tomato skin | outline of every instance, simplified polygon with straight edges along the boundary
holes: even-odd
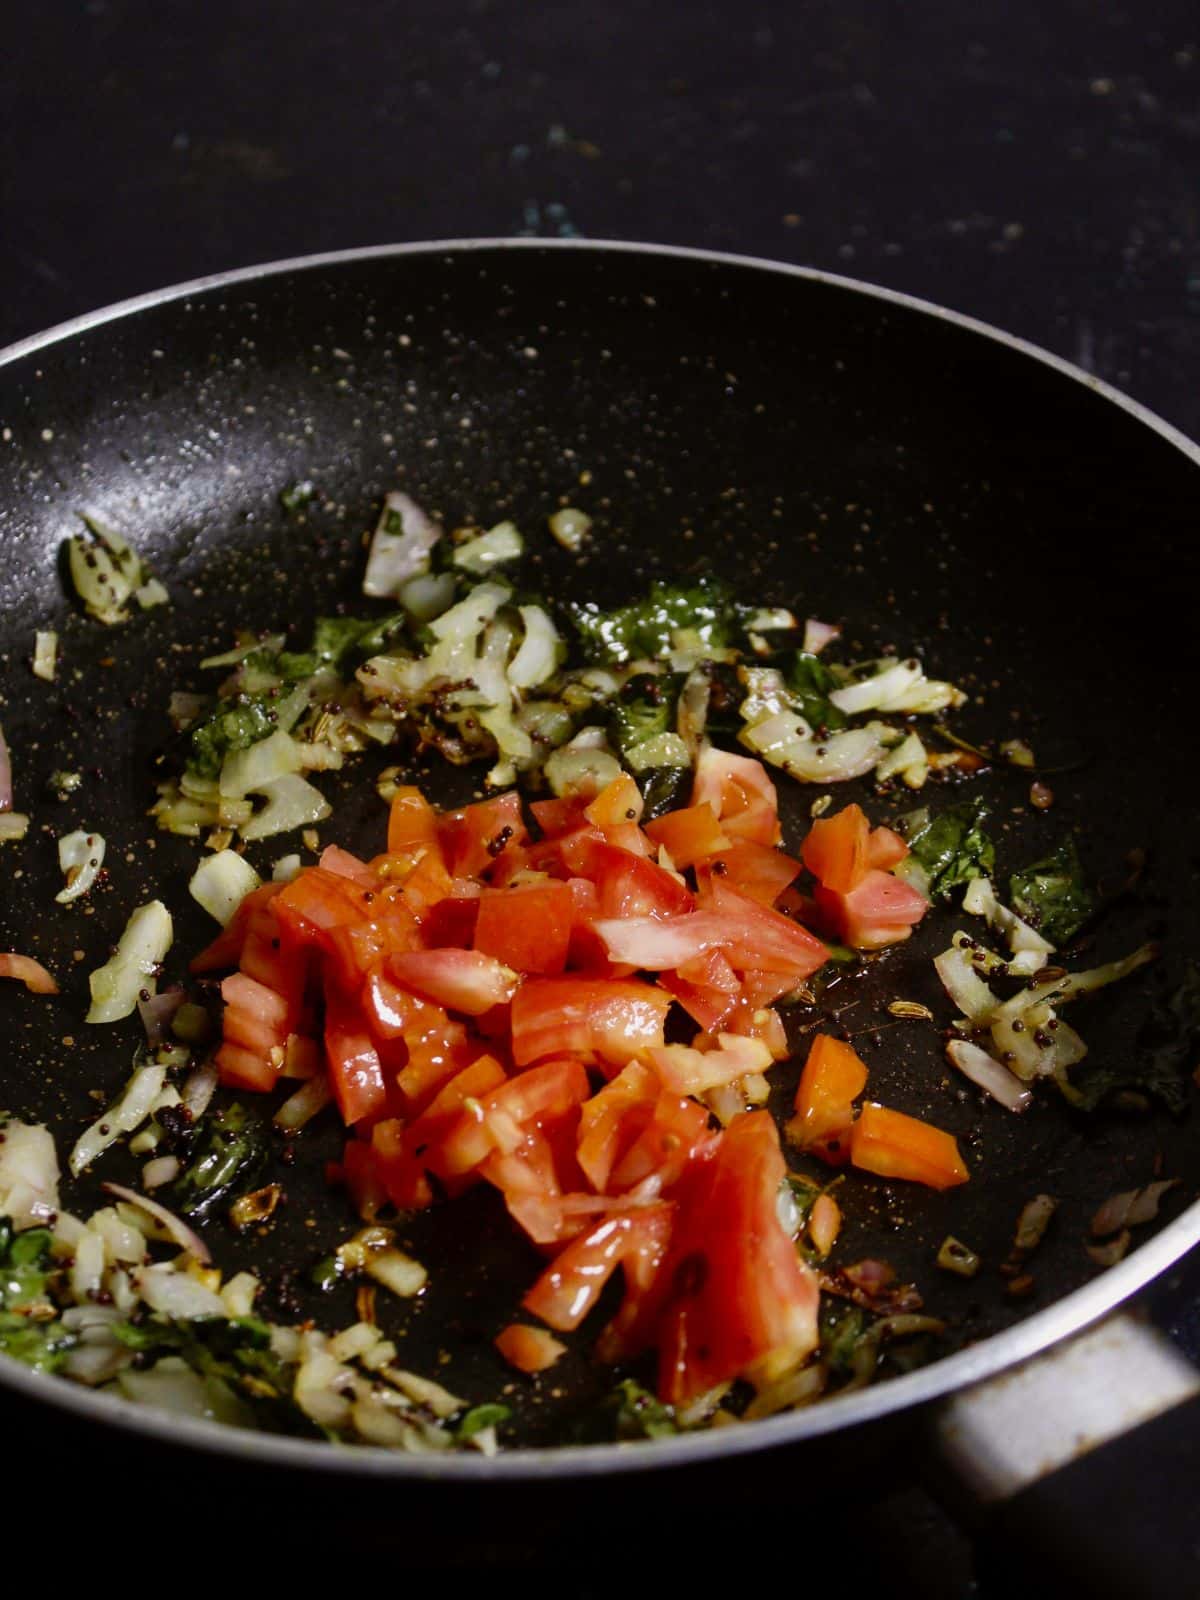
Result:
[[[447,896],[431,906],[421,925],[421,942],[425,947],[437,949],[446,948],[469,949],[473,946],[480,905],[480,895],[477,890],[474,894],[458,893]]]
[[[909,855],[909,846],[901,836],[890,828],[879,826],[872,829],[868,841],[868,867],[890,872]]]
[[[441,1154],[441,1170],[450,1178],[473,1171],[495,1151],[510,1155],[521,1144],[527,1124],[564,1116],[588,1097],[589,1088],[586,1072],[578,1061],[571,1059],[552,1060],[512,1077],[462,1111],[445,1138]]]
[[[517,991],[512,1004],[512,1046],[514,1062],[521,1068],[548,1056],[565,1053],[605,1069],[619,1069],[651,1047],[663,1043],[663,1031],[672,996],[653,985],[637,980],[564,976],[527,980]]]
[[[847,894],[840,894],[821,885],[815,890],[815,902],[822,919],[839,936],[855,948],[872,949],[904,941],[928,909],[928,903],[919,892],[890,873],[875,869],[868,869],[855,889]]]
[[[379,887],[378,879],[372,868],[358,857],[332,843],[324,849],[319,859],[319,865],[323,870],[345,878],[372,892]]]
[[[562,858],[572,875],[590,879],[597,887],[599,917],[604,918],[652,917],[665,918],[683,915],[695,908],[694,896],[676,877],[647,858],[600,839],[577,834],[561,841]]]
[[[528,839],[519,794],[512,790],[453,812],[439,814],[435,823],[446,867],[452,877],[477,877],[485,873],[502,850],[510,844],[524,844]]]
[[[584,805],[577,800],[556,798],[532,802],[529,808],[544,839],[552,840],[574,831],[587,824]]]
[[[504,1328],[493,1341],[498,1351],[510,1365],[529,1376],[539,1373],[554,1365],[566,1351],[567,1347],[545,1330],[525,1324],[513,1323]]]
[[[575,896],[566,881],[549,880],[542,883],[484,891],[480,899],[473,941],[475,949],[493,957],[520,973],[553,976],[562,972],[566,964],[575,916]]]
[[[761,762],[705,746],[697,757],[691,800],[693,806],[706,803],[712,807],[726,835],[770,846],[778,844],[781,836],[778,818],[778,802],[775,787]]]
[[[686,1168],[712,1139],[708,1109],[689,1097],[665,1091],[656,1097],[646,1124],[614,1166],[609,1180],[613,1193],[624,1193],[656,1175],[664,1192],[677,1182]]]
[[[611,1172],[622,1154],[636,1139],[650,1118],[660,1087],[655,1071],[638,1061],[632,1061],[582,1106],[579,1125],[578,1162],[593,1188],[601,1195],[607,1191]]]

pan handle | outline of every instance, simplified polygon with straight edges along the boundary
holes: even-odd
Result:
[[[956,1514],[976,1532],[995,1594],[1134,1597],[1193,1592],[1200,1564],[1200,1374],[1166,1337],[1133,1312],[1124,1310],[1005,1374],[961,1392],[937,1411],[931,1422],[940,1489]]]

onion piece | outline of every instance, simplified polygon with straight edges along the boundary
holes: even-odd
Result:
[[[814,618],[807,618],[805,624],[802,648],[807,653],[818,655],[829,644],[842,635],[840,626],[826,623]]]
[[[164,1086],[167,1068],[160,1062],[152,1062],[135,1070],[120,1100],[110,1107],[82,1134],[72,1150],[69,1163],[72,1174],[77,1176],[124,1133],[132,1133],[152,1112],[156,1101]]]
[[[34,675],[43,681],[53,682],[56,676],[58,645],[58,634],[54,631],[40,631],[35,632],[35,645],[32,660],[32,670]]]
[[[154,989],[157,970],[173,941],[173,924],[170,914],[161,901],[155,900],[134,910],[110,961],[89,975],[92,1004],[85,1019],[91,1025],[119,1020],[131,1014],[142,989]]]
[[[407,580],[428,570],[431,551],[442,536],[442,528],[430,519],[413,500],[404,494],[394,491],[387,494],[379,521],[372,536],[362,587],[364,594],[378,598],[392,598]]]
[[[540,605],[522,605],[517,608],[525,629],[525,637],[506,670],[508,681],[516,689],[532,688],[550,678],[557,668],[561,654],[561,638],[551,618]]]
[[[1099,1208],[1092,1219],[1091,1232],[1096,1239],[1115,1233],[1126,1226],[1137,1226],[1153,1220],[1157,1217],[1162,1196],[1180,1182],[1179,1178],[1153,1182],[1139,1189],[1119,1193],[1109,1197]]]
[[[572,507],[563,507],[548,517],[548,527],[552,536],[565,550],[576,551],[582,546],[592,526],[592,519],[584,512]]]
[[[518,559],[524,553],[524,539],[512,521],[502,521],[488,531],[457,546],[452,557],[453,565],[476,576],[482,576],[496,566]]]
[[[965,1018],[973,1021],[988,1017],[996,1005],[996,996],[980,977],[972,960],[968,949],[956,944],[934,958],[934,967],[943,986]]]
[[[1032,1095],[1010,1071],[980,1047],[966,1040],[957,1039],[949,1041],[946,1047],[946,1054],[952,1065],[1004,1107],[1013,1112],[1023,1112],[1032,1101]]]
[[[106,1181],[101,1185],[105,1191],[144,1211],[161,1223],[176,1243],[203,1265],[211,1265],[212,1257],[207,1246],[197,1233],[173,1213],[159,1203],[124,1186],[110,1181]]]
[[[1023,1256],[1032,1253],[1041,1242],[1059,1203],[1056,1198],[1045,1194],[1038,1194],[1024,1205],[1019,1216],[1012,1247]]]
[[[58,846],[59,865],[66,878],[66,885],[55,897],[57,903],[68,904],[86,894],[95,883],[105,858],[106,842],[103,836],[97,833],[77,830],[60,838]]]
[[[205,1062],[198,1066],[185,1080],[182,1086],[181,1097],[182,1102],[195,1121],[205,1113],[218,1084],[218,1070],[212,1062]]]
[[[28,990],[41,994],[57,994],[60,988],[54,978],[42,964],[33,958],[12,952],[0,953],[0,978],[10,978],[23,982]]]
[[[259,875],[245,858],[232,849],[225,849],[203,858],[189,881],[189,891],[194,899],[223,926],[227,926],[245,896],[262,884]]]
[[[170,1155],[153,1158],[145,1163],[142,1170],[142,1181],[146,1189],[155,1189],[173,1181],[179,1174],[181,1167],[178,1157]]]
[[[17,1229],[43,1222],[54,1217],[58,1207],[59,1166],[53,1137],[45,1126],[0,1118],[0,1128],[4,1136],[0,1146],[0,1215],[9,1217]]]
[[[288,1131],[295,1131],[303,1127],[333,1100],[333,1092],[328,1079],[324,1074],[318,1074],[302,1082],[300,1087],[280,1105],[273,1117],[275,1125]]]
[[[24,838],[28,830],[29,824],[29,819],[28,815],[9,810],[9,811],[0,810],[0,843],[18,841]]]
[[[185,1000],[185,993],[181,985],[176,985],[161,994],[152,996],[147,1000],[137,999],[137,1009],[147,1036],[147,1042],[152,1049],[162,1045],[167,1037],[171,1022]]]

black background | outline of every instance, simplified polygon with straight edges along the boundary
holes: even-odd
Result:
[[[289,0],[47,0],[35,7],[4,7],[0,68],[0,344],[119,298],[188,277],[307,252],[394,241],[518,233],[642,239],[764,255],[859,277],[944,303],[1040,343],[1128,391],[1194,438],[1200,431],[1200,14],[1193,0],[889,3],[878,0],[587,4],[465,0]],[[1007,1585],[912,1482],[912,1462],[899,1458],[892,1483],[824,1507],[807,1456],[805,1478],[772,1496],[763,1516],[789,1519],[787,1585],[807,1585],[809,1541],[835,1557],[829,1573],[930,1597],[1008,1593]],[[1156,1314],[1195,1351],[1200,1272],[1193,1268],[1155,1296]],[[219,1538],[221,1507],[211,1472],[172,1487],[210,1538]],[[42,1433],[27,1470],[56,1471],[56,1434]],[[269,1498],[252,1515],[264,1538],[286,1513]],[[763,1533],[738,1522],[724,1536],[757,1544]],[[583,1581],[559,1567],[559,1587]]]

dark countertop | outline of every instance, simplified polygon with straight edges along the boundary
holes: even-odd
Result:
[[[516,0],[243,0],[54,0],[10,18],[0,71],[0,191],[4,224],[0,343],[170,281],[291,255],[389,241],[521,233],[641,239],[763,255],[858,277],[948,305],[1035,341],[1119,386],[1195,438],[1200,426],[1200,20],[1193,0],[1007,0],[964,6],[948,0],[791,0],[516,4]],[[902,1485],[826,1515],[822,1543],[854,1540],[863,1553],[859,1577],[929,1598],[1006,1593],[923,1491]],[[1200,1269],[1190,1264],[1153,1298],[1159,1316],[1193,1352],[1200,1346]],[[37,1459],[49,1468],[56,1443],[51,1435]]]

